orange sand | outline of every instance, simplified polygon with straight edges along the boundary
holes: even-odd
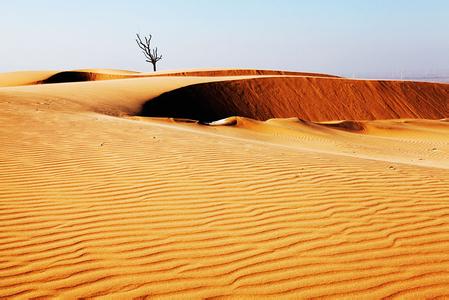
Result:
[[[138,297],[201,298],[248,298],[259,296],[270,298],[414,298],[449,297],[449,122],[436,113],[447,116],[446,85],[421,85],[416,83],[357,81],[329,78],[280,76],[264,79],[255,73],[224,77],[163,76],[69,83],[0,87],[0,298],[58,297],[62,299],[85,297],[113,297],[117,299]],[[325,121],[318,123],[295,118],[260,121],[234,116],[208,125],[186,120],[141,117],[143,105],[163,93],[200,83],[198,98],[210,85],[210,93],[216,95],[216,86],[244,85],[244,97],[228,94],[235,106],[242,107],[252,99],[272,99],[273,89],[266,86],[266,95],[245,88],[265,81],[277,86],[281,94],[295,86],[315,97],[316,106],[329,100],[320,93],[340,95],[349,91],[339,89],[338,82],[355,85],[353,101],[363,98],[374,108],[373,118],[391,112],[387,106],[383,111],[377,101],[383,99],[409,111],[434,120],[412,119],[360,121],[331,121],[346,118],[321,118],[315,110],[309,118],[276,108],[283,116]],[[328,114],[338,116],[360,111],[347,108],[345,98],[335,97],[337,108]],[[26,73],[4,85],[42,80]],[[423,107],[411,105],[408,89],[416,90]],[[428,108],[435,95],[440,95],[434,107]]]
[[[264,76],[256,78],[203,83],[189,86],[168,92],[147,103],[144,108],[144,114],[154,116],[162,116],[171,115],[175,117],[210,120],[214,120],[237,115],[262,120],[273,118],[298,117],[302,119],[319,121],[353,119],[358,120],[362,119],[367,120],[401,118],[420,118],[437,119],[449,116],[449,84],[406,81],[383,81],[297,76],[282,76],[270,77]]]

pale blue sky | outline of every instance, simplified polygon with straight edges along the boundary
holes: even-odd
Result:
[[[385,75],[402,71],[410,73],[449,72],[449,0],[223,0],[163,0],[157,1],[81,0],[73,1],[39,0],[16,0],[12,1],[0,1],[0,24],[1,32],[0,57],[0,72],[19,70],[95,68],[112,68],[151,71],[133,40],[135,32],[152,33],[154,42],[165,58],[159,62],[159,70],[191,68],[216,67],[263,68],[323,72],[346,75],[352,74]]]

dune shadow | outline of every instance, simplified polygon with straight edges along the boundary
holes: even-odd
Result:
[[[238,109],[235,104],[226,100],[226,91],[213,88],[215,83],[209,83],[206,89],[202,84],[188,86],[164,93],[159,96],[148,101],[144,104],[139,115],[149,117],[167,117],[181,119],[188,119],[197,120],[201,122],[211,122],[231,116],[240,115],[245,115],[242,109]]]
[[[89,72],[69,71],[63,71],[65,72],[60,72],[51,76],[41,82],[44,84],[57,83],[78,82],[89,81],[93,80],[93,74]]]

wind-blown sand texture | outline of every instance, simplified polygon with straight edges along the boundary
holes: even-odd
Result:
[[[88,297],[140,298],[248,298],[262,296],[269,298],[414,298],[449,297],[449,121],[449,85],[409,82],[352,80],[319,76],[271,74],[218,70],[208,76],[191,76],[181,71],[174,75],[94,81],[67,83],[35,84],[58,73],[24,73],[8,82],[2,74],[0,84],[16,87],[0,87],[0,298],[60,297],[64,299]],[[210,121],[218,115],[228,118],[208,124],[170,117],[193,117],[197,108],[202,121]],[[127,72],[99,70],[103,74],[134,74]],[[163,99],[174,106],[169,111],[161,105]],[[370,119],[366,121],[351,121],[347,119]]]

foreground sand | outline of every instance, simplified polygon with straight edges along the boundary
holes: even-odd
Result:
[[[445,120],[418,120],[410,119],[313,123],[296,119],[274,119],[263,122],[245,118],[231,118],[209,125],[172,119],[135,116],[142,104],[164,92],[192,84],[235,79],[251,80],[247,77],[177,77],[121,79],[106,81],[0,88],[0,298],[60,297],[67,298],[112,296],[116,298],[148,297],[194,298],[219,297],[325,298],[329,297],[361,299],[387,297],[410,298],[449,297],[449,122]]]

